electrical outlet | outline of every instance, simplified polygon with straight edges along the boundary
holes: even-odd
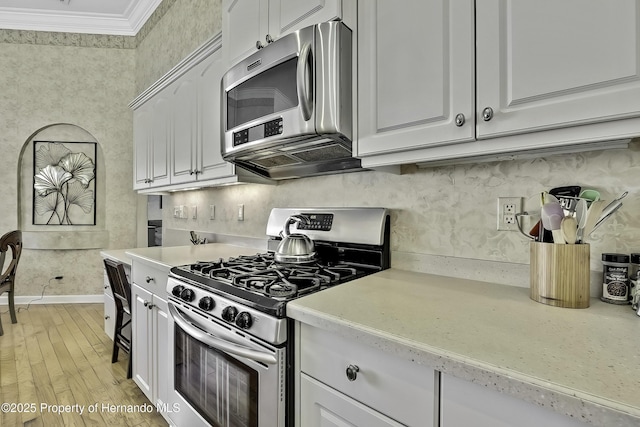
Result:
[[[210,210],[210,214],[209,219],[211,220],[215,220],[215,205],[209,205]]]
[[[191,208],[191,215],[192,219],[197,219],[197,205],[192,205]]]
[[[518,231],[518,226],[516,220],[516,214],[520,212],[522,207],[522,197],[498,197],[497,208],[497,230],[504,231]]]

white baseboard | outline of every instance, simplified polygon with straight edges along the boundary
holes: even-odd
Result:
[[[38,304],[52,304],[75,303],[104,303],[104,294],[100,294],[98,295],[45,295],[44,297],[40,296],[15,296],[15,305]],[[8,299],[5,295],[0,298],[0,305],[8,305]]]

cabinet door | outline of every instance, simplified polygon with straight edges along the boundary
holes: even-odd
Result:
[[[172,112],[171,105],[171,100],[168,93],[161,92],[153,102],[153,112],[151,121],[152,125],[151,168],[151,181],[150,186],[154,187],[164,185],[170,184],[169,163],[169,150],[171,138],[172,128],[171,116]]]
[[[358,135],[356,155],[363,158],[363,165],[372,166],[378,164],[405,163],[419,160],[420,153],[407,151],[474,139],[474,1],[468,0],[451,2],[443,0],[434,1],[410,0],[401,4],[385,1],[372,1],[360,2],[358,8]],[[379,161],[367,156],[390,155]],[[460,126],[456,125],[457,115],[465,120]]]
[[[150,110],[150,106],[144,105],[137,109],[133,113],[133,118],[134,158],[134,189],[141,189],[149,187],[148,181],[151,175],[150,170],[150,147],[152,136],[151,130],[152,128],[152,115]]]
[[[221,102],[220,94],[221,90],[221,80],[225,70],[222,58],[222,51],[218,50],[212,54],[210,58],[202,66],[197,68],[198,76],[198,93],[199,99],[198,120],[201,131],[201,138],[198,147],[198,179],[203,180],[224,177],[234,175],[235,167],[222,159],[221,150],[221,114],[220,110]]]
[[[587,427],[585,424],[569,417],[504,394],[442,373],[441,380],[441,427],[458,427],[463,426],[486,427],[509,427],[513,426],[524,427]]]
[[[172,92],[172,106],[173,126],[171,158],[172,169],[171,180],[171,184],[195,181],[197,176],[195,173],[196,169],[196,151],[195,149],[198,137],[196,116],[197,104],[197,90],[196,86],[195,73],[190,71],[181,76],[179,80],[175,82]]]
[[[269,0],[269,34],[274,40],[281,36],[304,27],[331,20],[342,18],[342,0]]]
[[[116,310],[115,305],[115,300],[112,298],[110,288],[109,291],[105,291],[104,296],[104,328],[105,332],[110,338],[112,340],[114,339],[115,317]]]
[[[301,426],[308,427],[400,427],[403,425],[387,417],[312,378],[301,373],[300,389],[301,409]]]
[[[149,400],[153,402],[152,363],[153,336],[152,329],[153,325],[151,311],[147,307],[152,301],[152,294],[133,283],[132,286],[132,322],[133,326],[132,335],[132,353],[133,355],[132,368],[133,379]]]
[[[153,350],[154,356],[153,366],[154,390],[155,403],[161,406],[169,404],[169,382],[168,373],[172,371],[169,365],[169,361],[168,352],[173,350],[169,348],[169,341],[168,337],[169,327],[169,318],[167,302],[155,295],[153,297],[153,306],[152,310],[154,343]]]
[[[640,115],[640,46],[637,42],[640,31],[640,6],[636,0],[622,0],[612,3],[595,0],[535,1],[489,0],[478,3],[477,12],[477,137],[482,138],[550,129],[629,117]],[[492,120],[484,121],[480,116],[485,108],[493,109]]]
[[[222,11],[222,35],[223,55],[226,66],[230,66],[238,62],[250,54],[256,51],[256,42],[265,43],[265,38],[269,31],[268,22],[269,4],[268,0],[223,0]]]

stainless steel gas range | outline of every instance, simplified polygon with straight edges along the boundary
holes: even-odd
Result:
[[[181,409],[172,414],[172,420],[177,426],[264,427],[281,427],[293,425],[293,361],[292,322],[286,318],[286,303],[294,299],[389,268],[390,262],[389,233],[389,212],[383,208],[294,208],[288,209],[273,209],[268,220],[269,251],[251,256],[240,256],[224,260],[207,260],[171,269],[167,286],[170,317],[169,340],[171,346],[169,379],[175,401]],[[312,252],[296,257],[280,257],[283,246],[296,248],[300,245],[285,245],[285,241],[297,237],[311,243]],[[286,264],[275,259],[295,260]]]

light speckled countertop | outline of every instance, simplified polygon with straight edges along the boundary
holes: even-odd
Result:
[[[392,269],[325,290],[287,303],[287,315],[302,322],[325,329],[415,362],[557,411],[597,426],[640,426],[640,319],[629,306],[610,305],[593,298],[588,309],[570,309],[547,306],[529,299],[529,289]]]
[[[109,258],[114,260],[118,262],[121,262],[127,265],[131,266],[131,257],[127,253],[128,250],[124,249],[115,249],[113,250],[105,250],[100,252],[100,255],[104,258]]]
[[[226,244],[212,243],[210,244],[183,246],[161,247],[154,247],[131,249],[126,250],[126,254],[131,257],[161,268],[169,268],[175,266],[190,264],[199,261],[206,261],[217,260],[221,258],[225,259],[242,255],[251,255],[259,253],[265,253],[264,249],[255,248]]]

